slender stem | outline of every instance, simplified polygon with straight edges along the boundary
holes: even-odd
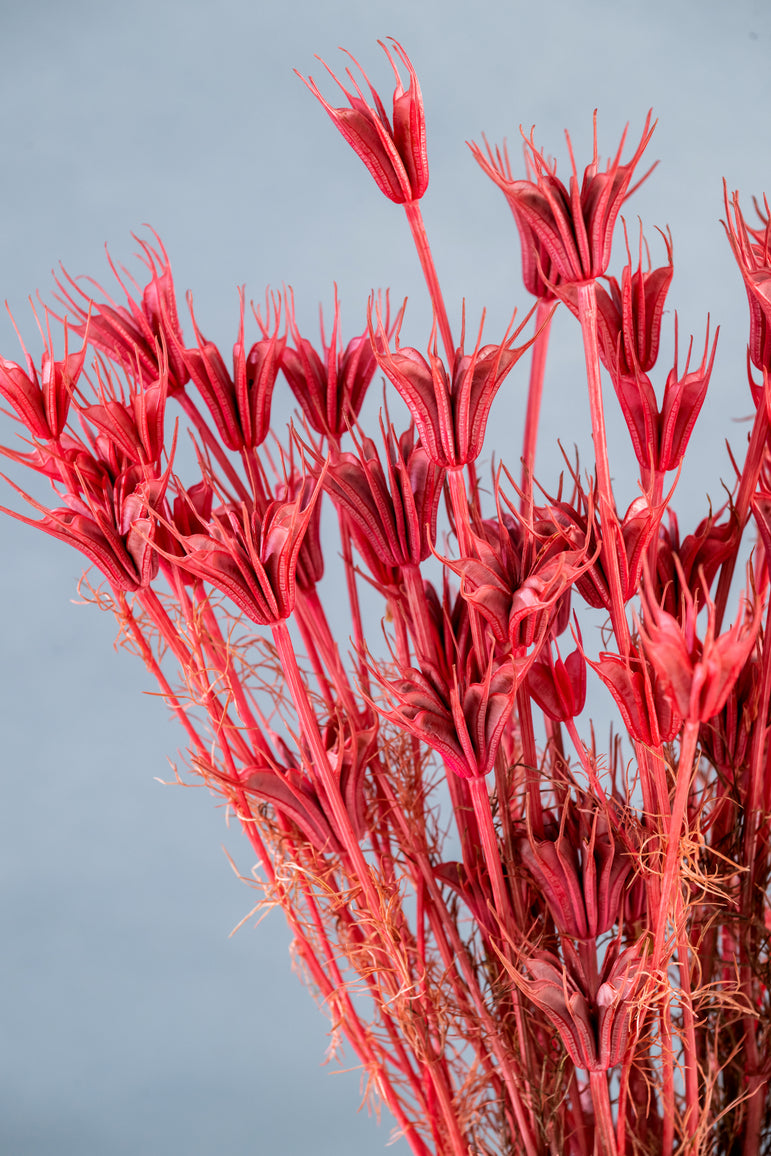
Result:
[[[742,882],[742,915],[747,923],[747,934],[740,939],[740,964],[741,985],[749,1006],[753,1003],[753,964],[758,947],[757,924],[763,924],[764,890],[758,887],[758,878],[763,879],[768,850],[764,845],[762,855],[758,854],[760,827],[765,818],[761,796],[763,784],[764,752],[767,745],[767,728],[757,724],[753,730],[750,758],[749,781],[744,803],[743,864],[748,868]],[[743,1018],[745,1065],[750,1089],[746,1111],[743,1156],[756,1156],[759,1150],[764,1102],[768,1079],[759,1069],[758,1040],[758,1021],[754,1016],[746,1014]],[[757,712],[758,719],[767,719],[771,694],[771,602],[768,603],[763,640],[761,684]]]
[[[235,703],[237,713],[243,725],[248,731],[250,741],[259,747],[264,754],[267,750],[267,744],[247,700],[243,686],[235,668],[229,645],[223,636],[216,616],[201,581],[196,580],[194,586],[206,631],[205,642],[216,663],[215,669],[222,672],[222,676]]]
[[[329,940],[314,897],[300,872],[300,888],[309,909],[314,930],[321,943],[326,966],[332,977],[331,981],[296,913],[297,904],[277,878],[273,862],[256,828],[246,796],[241,793],[241,824],[256,851],[269,882],[276,891],[295,942],[320,996],[333,1014],[339,1006],[341,1026],[355,1051],[369,1070],[378,1069],[378,1088],[402,1130],[414,1156],[432,1156],[403,1109],[400,1097],[394,1088],[380,1056],[376,1056],[372,1047],[370,1034],[363,1025],[347,993],[347,987],[337,965],[335,950]],[[290,858],[297,863],[300,857],[295,851]]]
[[[470,526],[468,504],[462,469],[449,469],[446,476],[460,554],[463,558],[474,557],[473,543]],[[486,648],[484,644],[483,627],[479,614],[473,605],[468,605],[468,611],[473,641],[479,667],[483,669],[487,660]]]
[[[659,471],[654,471],[649,494],[650,505],[654,509],[661,504],[662,500],[665,475]],[[647,549],[647,564],[649,573],[654,576],[656,572],[659,546],[659,535],[658,530],[652,537]],[[646,485],[643,479],[642,486]]]
[[[582,1102],[582,1091],[579,1086],[575,1068],[569,1069],[567,1090],[571,1103],[573,1123],[573,1131],[578,1149],[577,1156],[591,1156],[589,1127],[587,1122],[585,1108]]]
[[[661,1038],[662,1094],[662,1116],[663,1124],[661,1146],[661,1156],[672,1156],[674,1140],[674,1129],[676,1114],[676,1107],[674,1085],[674,1058],[672,1040],[671,1000],[669,988],[667,986],[659,1001],[659,1027]]]
[[[484,862],[490,877],[497,914],[503,927],[508,931],[510,927],[511,906],[506,889],[499,849],[499,840],[494,828],[489,795],[485,778],[480,776],[469,780],[471,797],[480,833]]]
[[[596,295],[594,281],[577,286],[579,314],[584,346],[598,487],[603,566],[609,583],[611,618],[617,643],[622,653],[628,652],[630,641],[629,629],[625,614],[617,550],[625,549],[617,521],[607,451],[607,441],[602,394],[598,343]]]
[[[463,557],[471,556],[473,550],[467,496],[462,468],[456,468],[447,470],[446,477],[459,551]]]
[[[165,643],[174,655],[182,670],[188,672],[195,667],[190,652],[184,643],[177,629],[157,595],[150,586],[138,592],[137,596],[141,604],[153,621]]]
[[[532,487],[545,368],[551,327],[551,319],[554,307],[552,303],[543,299],[539,299],[535,319],[535,328],[537,333],[532,352],[528,396],[523,441],[521,486],[522,492],[521,511],[529,516],[529,509],[532,503]]]
[[[312,752],[317,774],[323,785],[332,811],[335,828],[348,854],[365,898],[368,920],[384,926],[388,917],[382,910],[382,902],[372,881],[371,874],[355,836],[337,784],[333,779],[328,759],[297,662],[286,622],[280,622],[273,626],[274,638],[298,714],[303,734]],[[432,1071],[430,1076],[434,1090],[438,1097],[454,1156],[466,1156],[467,1146],[462,1137],[447,1089],[439,1078],[438,1074]],[[393,961],[396,951],[388,953],[389,943],[379,947],[380,936],[369,932],[375,942],[370,950],[375,958],[382,957],[382,975],[389,980],[390,996],[398,996],[400,976],[393,973]]]
[[[761,1149],[761,1143],[765,1136],[762,1130],[763,1126],[763,1119],[766,1106],[765,1102],[769,1081],[769,1077],[760,1073],[747,1074],[747,1100],[745,1112],[744,1137],[742,1151],[742,1156],[759,1156]]]
[[[522,747],[522,759],[524,763],[531,824],[537,839],[544,839],[543,807],[541,797],[540,778],[532,715],[532,702],[526,686],[523,682],[516,691],[517,710],[520,726],[520,735]]]
[[[425,835],[422,831],[416,843],[416,834],[394,796],[392,785],[385,775],[382,781],[383,788],[392,804],[391,813],[399,829],[401,846],[409,851],[409,858],[416,874],[416,886],[424,887],[429,899],[427,906],[429,921],[441,955],[446,974],[453,986],[453,995],[462,1011],[470,1001],[484,1031],[474,1041],[482,1064],[487,1068],[484,1049],[488,1046],[499,1066],[502,1079],[507,1090],[521,1139],[527,1156],[537,1156],[538,1150],[533,1133],[533,1122],[525,1108],[504,1042],[485,1003],[468,948],[460,936],[455,918],[449,912],[436,882],[433,868],[424,845]],[[459,970],[462,974],[462,981],[455,981]]]
[[[696,1135],[700,1124],[699,1103],[698,1058],[696,1035],[696,1026],[691,989],[690,956],[691,945],[687,933],[683,900],[680,894],[676,893],[676,916],[677,954],[680,971],[681,1005],[684,1037],[683,1064],[685,1071],[685,1092],[686,1114],[684,1125],[684,1133],[692,1140]]]
[[[370,681],[365,658],[366,648],[356,576],[353,560],[351,534],[342,511],[338,510],[339,527],[349,602],[352,620],[354,642],[357,653],[359,678],[365,693],[369,694],[370,688]]]
[[[672,903],[674,889],[677,883],[677,870],[681,852],[680,840],[693,771],[699,728],[698,721],[688,720],[684,727],[677,773],[677,781],[671,815],[668,822],[666,851],[661,880],[661,896],[653,950],[652,969],[655,974],[663,963],[665,933]]]
[[[301,599],[298,599],[295,610],[294,619],[300,634],[307,658],[311,665],[318,689],[323,698],[330,715],[334,713],[335,705],[331,687],[319,655],[313,630]]]
[[[435,654],[435,645],[432,636],[431,624],[427,609],[423,580],[420,569],[417,565],[405,565],[401,571],[408,602],[415,649],[419,662],[429,659]]]
[[[445,305],[426,232],[419,201],[407,201],[404,207],[424,276],[444,346],[450,373],[454,370],[455,349]]]
[[[590,1088],[600,1146],[599,1152],[604,1156],[617,1156],[617,1147],[610,1100],[607,1073],[603,1071],[591,1071],[589,1075]]]
[[[369,918],[385,925],[382,901],[372,880],[372,873],[363,855],[330,763],[304,681],[297,662],[292,641],[286,622],[280,621],[272,627],[274,639],[300,722],[301,730],[312,755],[312,770],[323,789],[330,807],[334,828],[346,852],[369,909]]]
[[[200,619],[193,611],[188,599],[178,596],[183,611],[186,615],[191,638],[191,649],[187,647],[156,593],[150,587],[137,594],[144,609],[150,616],[164,641],[176,658],[182,671],[208,715],[224,753],[226,746],[225,734],[229,735],[229,741],[238,748],[239,758],[248,763],[253,757],[253,752],[245,741],[238,724],[232,721],[228,706],[223,705],[212,685],[209,675],[212,662],[217,672],[224,665],[222,674],[239,711],[243,706],[242,723],[245,728],[253,720],[237,678],[231,683],[232,663],[225,643],[205,595],[201,593],[199,597],[203,615],[206,620],[206,631],[202,633]],[[256,725],[250,735],[253,742],[264,750],[266,746]],[[204,648],[213,656],[208,664],[205,657]],[[223,664],[223,649],[226,657]]]
[[[685,1037],[685,1068],[687,1115],[686,1125],[690,1136],[695,1135],[700,1123],[695,1029],[690,988],[690,967],[689,944],[685,933],[682,897],[676,894],[678,865],[681,855],[681,838],[694,766],[699,728],[699,721],[687,720],[684,726],[675,793],[667,829],[667,843],[661,880],[658,914],[651,963],[652,975],[662,974],[662,981],[668,984],[664,965],[666,927],[672,912],[681,978],[681,987]],[[671,1037],[671,1003],[668,992],[661,1010],[662,1052],[666,1094],[672,1094],[669,1085],[673,1060]],[[665,1137],[671,1150],[672,1140],[667,1120],[668,1112],[665,1104]]]
[[[330,673],[331,683],[347,708],[354,714],[357,710],[357,703],[346,671],[341,659],[338,646],[332,634],[326,614],[319,598],[316,587],[299,596],[296,609],[296,618],[305,635],[319,650],[321,659]],[[332,696],[329,680],[322,675],[317,675],[323,695],[332,702]]]
[[[751,500],[756,488],[765,456],[766,440],[769,427],[769,421],[765,403],[761,402],[756,412],[733,513],[739,526],[739,540],[748,520]],[[721,628],[739,549],[740,541],[737,541],[736,548],[723,564],[720,573],[715,601],[715,635],[719,633]]]

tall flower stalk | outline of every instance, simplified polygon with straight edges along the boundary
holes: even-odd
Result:
[[[242,292],[231,360],[203,335],[188,294],[189,326],[180,317],[169,259],[157,237],[140,241],[144,286],[111,267],[119,289],[63,275],[41,325],[43,356],[0,360],[0,393],[22,439],[0,451],[11,464],[45,476],[56,495],[48,506],[5,479],[28,506],[4,511],[79,549],[91,566],[94,601],[117,617],[122,643],[141,657],[189,738],[189,768],[229,805],[256,857],[266,903],[283,906],[306,978],[416,1156],[763,1154],[771,1141],[770,909],[771,851],[769,556],[771,549],[771,250],[767,204],[753,227],[726,191],[726,228],[750,305],[749,383],[756,414],[746,449],[733,447],[735,477],[727,505],[681,535],[674,504],[680,469],[712,375],[717,337],[707,335],[700,364],[679,366],[676,316],[674,365],[654,382],[674,251],[665,233],[666,264],[652,270],[644,235],[616,278],[608,273],[618,221],[655,127],[648,115],[635,150],[624,160],[625,136],[604,168],[596,144],[580,182],[571,144],[568,185],[527,136],[522,176],[516,175],[506,148],[470,146],[513,210],[533,311],[498,335],[480,328],[454,338],[420,203],[429,184],[426,124],[418,76],[401,44],[382,45],[395,76],[392,112],[352,57],[340,109],[304,80],[387,198],[404,208],[433,311],[433,328],[420,350],[400,344],[404,309],[392,320],[386,295],[362,303],[356,335],[344,341],[336,286],[331,327],[318,345],[299,332],[291,289],[248,314]],[[594,457],[556,479],[540,478],[536,456],[552,314],[564,307],[578,319],[576,357],[584,364]],[[522,390],[522,459],[499,464],[485,489],[478,478],[493,403],[500,390]],[[616,503],[611,459],[625,447],[608,446],[604,412],[618,400],[639,472],[640,495],[625,510]],[[384,405],[378,431],[361,427],[362,404],[378,370],[407,406],[408,424],[396,427]],[[608,748],[601,748],[585,709],[591,677],[618,715]],[[174,461],[181,417],[196,443],[198,474],[182,478]],[[270,423],[274,391],[289,386],[300,409],[287,432]],[[347,596],[349,623],[336,637],[329,606]],[[382,604],[374,619],[361,611],[365,584]],[[729,602],[736,567],[747,569],[743,594]],[[61,355],[51,335],[62,324]]]

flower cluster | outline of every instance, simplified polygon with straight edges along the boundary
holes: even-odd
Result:
[[[123,642],[141,656],[189,738],[190,764],[241,822],[269,900],[285,908],[302,969],[417,1156],[707,1152],[760,1156],[771,1134],[771,949],[770,603],[771,599],[771,225],[766,201],[753,227],[725,190],[725,227],[749,302],[750,394],[756,409],[745,455],[734,446],[726,504],[683,535],[673,506],[681,467],[710,383],[718,337],[707,334],[699,364],[679,366],[676,316],[674,364],[655,380],[664,312],[673,277],[673,238],[664,232],[665,263],[653,269],[643,233],[616,277],[609,272],[618,225],[655,127],[648,114],[635,149],[624,159],[625,135],[605,167],[595,146],[580,181],[571,143],[568,184],[527,135],[523,173],[516,175],[506,147],[470,146],[481,168],[505,194],[520,236],[524,288],[538,300],[516,327],[485,337],[484,312],[475,339],[455,341],[419,205],[429,181],[424,107],[416,71],[400,43],[381,44],[395,75],[392,112],[364,73],[337,82],[349,107],[330,105],[312,79],[304,80],[386,197],[405,211],[433,307],[433,329],[420,349],[400,344],[405,307],[392,319],[387,295],[372,295],[345,341],[336,284],[330,325],[318,341],[300,332],[291,288],[249,312],[241,291],[231,358],[205,337],[188,293],[189,323],[181,316],[168,255],[157,237],[139,240],[143,286],[111,263],[117,290],[62,273],[43,325],[41,357],[0,358],[0,394],[22,442],[0,448],[8,463],[47,479],[56,495],[48,506],[5,479],[35,512],[3,511],[78,549],[97,571],[95,599],[118,616]],[[553,479],[535,477],[534,453],[553,311],[573,316],[584,361],[595,458]],[[482,452],[500,390],[523,392],[522,485],[502,463],[485,482]],[[395,424],[385,402],[377,430],[362,428],[366,392],[379,377],[409,412]],[[615,498],[610,452],[637,462],[640,494],[628,506]],[[585,715],[591,679],[616,719],[607,749]],[[633,448],[607,446],[603,409],[617,400]],[[199,472],[183,477],[175,459],[180,420],[193,438]],[[285,436],[271,417],[275,391],[289,390],[300,409]],[[748,574],[731,625],[725,621],[739,560]],[[531,364],[528,392],[521,391],[522,360]],[[51,332],[62,322],[60,354]]]

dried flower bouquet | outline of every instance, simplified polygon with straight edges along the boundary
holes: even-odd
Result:
[[[45,507],[7,479],[38,516],[4,511],[81,550],[99,576],[92,597],[118,618],[122,643],[143,659],[189,739],[189,768],[226,800],[254,850],[265,904],[284,908],[303,974],[415,1155],[758,1153],[771,1151],[769,953],[771,647],[767,645],[771,540],[771,221],[765,200],[753,228],[726,190],[724,223],[751,306],[748,375],[755,416],[746,444],[734,448],[735,475],[725,506],[682,535],[672,506],[681,465],[711,377],[717,338],[707,330],[701,357],[678,358],[654,386],[664,308],[673,273],[671,236],[661,233],[666,263],[652,269],[644,236],[616,279],[608,273],[613,240],[654,128],[649,115],[629,156],[623,139],[605,167],[594,152],[580,179],[574,157],[567,186],[530,136],[524,138],[524,176],[516,176],[506,148],[471,145],[473,157],[506,197],[520,236],[524,284],[536,303],[502,334],[452,332],[419,205],[429,181],[423,101],[415,71],[401,44],[382,45],[396,77],[392,113],[351,56],[339,108],[309,78],[304,81],[389,199],[404,208],[433,307],[434,325],[423,350],[400,344],[404,307],[394,314],[387,295],[369,298],[358,335],[344,343],[336,292],[330,331],[317,344],[299,332],[292,293],[267,294],[250,344],[243,291],[231,367],[192,314],[184,336],[168,256],[156,236],[140,240],[144,285],[111,264],[121,301],[92,281],[63,276],[41,324],[42,359],[0,360],[0,392],[23,437],[4,457],[50,480],[56,499]],[[551,318],[563,306],[579,321],[595,462],[570,462],[551,486],[537,480],[535,457]],[[521,457],[479,477],[488,417],[499,388],[513,388],[529,364]],[[614,496],[604,415],[611,382],[639,469],[639,496],[624,510]],[[396,428],[385,405],[376,431],[360,428],[361,405],[377,374],[407,404],[409,424]],[[341,556],[348,631],[336,639],[320,593],[325,564]],[[583,713],[591,677],[617,707],[617,732],[603,748]],[[271,396],[283,378],[300,407],[296,422],[280,435],[271,425]],[[199,474],[183,480],[175,470],[180,415],[194,441]],[[361,612],[365,586],[383,606],[376,617]],[[322,507],[336,518],[337,538],[321,530]],[[63,327],[63,354],[54,352],[52,321]],[[731,601],[732,584],[746,569],[745,591]]]

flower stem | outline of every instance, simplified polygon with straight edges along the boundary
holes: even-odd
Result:
[[[532,503],[532,487],[545,369],[553,311],[553,305],[543,299],[539,299],[535,319],[536,338],[533,347],[523,441],[521,485],[522,492],[521,509],[529,518],[529,510]]]
[[[685,723],[677,771],[677,783],[666,835],[667,845],[661,880],[661,897],[653,949],[652,968],[655,974],[663,963],[665,934],[677,878],[677,868],[681,853],[680,840],[693,771],[699,728],[699,722],[690,720]]]
[[[743,533],[749,515],[751,499],[755,491],[766,454],[766,442],[769,426],[769,420],[765,401],[761,401],[756,412],[745,462],[741,475],[737,497],[733,510],[733,515],[738,524],[739,534]],[[720,573],[715,601],[715,635],[720,632],[739,550],[739,542],[722,566]]]
[[[405,201],[404,208],[421,265],[445,350],[449,369],[451,374],[454,367],[455,357],[455,349],[445,305],[426,232],[419,201]]]
[[[617,1147],[611,1108],[607,1075],[606,1071],[593,1071],[589,1073],[590,1088],[600,1146],[594,1149],[603,1156],[617,1156]]]
[[[617,522],[607,451],[607,441],[602,394],[597,327],[597,308],[594,282],[586,282],[577,286],[579,314],[584,346],[597,477],[602,545],[602,559],[609,586],[611,618],[617,643],[622,653],[628,652],[630,641],[629,629],[625,614],[617,551],[625,549]]]

